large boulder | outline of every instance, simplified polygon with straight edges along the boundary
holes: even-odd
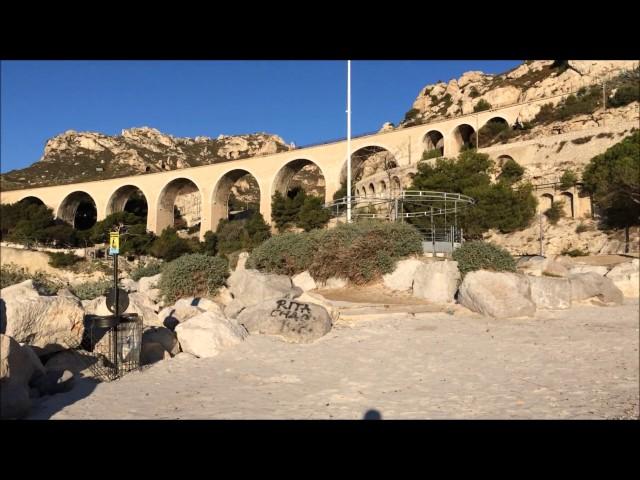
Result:
[[[616,265],[612,270],[607,273],[606,277],[610,279],[623,293],[624,297],[631,297],[638,298],[640,294],[640,274],[639,270],[640,262],[638,259],[633,259],[632,262],[629,262]]]
[[[526,276],[508,272],[493,272],[482,270],[467,273],[459,289],[458,302],[472,311],[498,318],[504,318],[534,315],[536,308],[531,299],[530,285]]]
[[[316,289],[317,287],[316,283],[308,271],[304,271],[292,277],[292,284],[297,287],[301,288],[304,292]]]
[[[159,343],[169,354],[174,355],[178,354],[180,351],[179,343],[175,333],[169,329],[164,327],[151,327],[144,330],[142,338],[143,347],[145,343]]]
[[[166,350],[162,344],[155,342],[143,342],[141,347],[140,358],[140,365],[147,365],[171,358],[171,355]]]
[[[30,386],[36,389],[40,395],[53,395],[59,393],[63,393],[72,389],[74,381],[74,374],[69,370],[64,370],[50,369],[43,375],[38,377],[31,382]]]
[[[169,329],[174,330],[177,325],[187,320],[204,312],[204,310],[192,305],[182,302],[184,303],[177,303],[173,306],[167,307],[160,311],[158,315],[158,322],[160,326],[163,326]]]
[[[405,259],[397,262],[395,270],[391,273],[383,275],[383,282],[386,287],[395,290],[406,291],[411,289],[413,285],[416,269],[425,263],[416,259]]]
[[[230,291],[234,298],[240,300],[245,307],[254,305],[270,299],[281,298],[294,298],[303,292],[300,288],[292,286],[290,278],[286,275],[268,274],[264,274],[256,270],[250,269],[237,270],[226,280]]]
[[[455,261],[440,261],[438,262],[424,263],[416,268],[414,275],[413,288],[413,295],[435,303],[449,303],[453,302],[461,276]]]
[[[212,312],[204,312],[180,324],[176,328],[176,332],[182,351],[189,353],[198,357],[212,357],[217,355],[225,349],[238,344],[242,342],[248,334],[244,328],[233,321]]]
[[[160,301],[160,291],[158,288],[158,284],[160,280],[162,274],[161,273],[148,277],[143,277],[138,280],[138,293],[143,294],[150,298],[154,302]]]
[[[222,286],[218,291],[213,299],[214,302],[220,305],[225,306],[229,304],[233,300],[233,296],[231,294],[229,290],[226,286]]]
[[[234,297],[231,302],[224,307],[224,315],[229,318],[236,318],[242,310],[246,308],[245,304],[240,300]]]
[[[531,287],[531,299],[538,309],[566,309],[571,307],[571,286],[568,278],[554,278],[546,276],[538,277],[532,276],[528,279]]]
[[[540,276],[545,275],[555,277],[565,277],[569,275],[569,270],[560,262],[553,260],[553,259],[540,256],[532,256],[534,257],[522,258],[517,262],[517,267],[518,271],[534,276]]]
[[[222,314],[222,308],[215,302],[207,298],[195,297],[180,298],[174,305],[176,308],[189,307],[196,307],[203,311],[209,311],[218,314]]]
[[[238,323],[242,325],[251,333],[256,333],[279,336],[290,342],[301,343],[309,343],[323,336],[330,331],[332,324],[331,317],[325,308],[316,304],[296,301],[286,298],[269,300],[245,309],[237,316]]]
[[[84,312],[80,302],[69,297],[47,296],[39,295],[31,279],[21,283],[4,288],[0,292],[4,305],[0,320],[0,331],[10,336],[20,343],[25,343],[33,347],[37,354],[41,355],[58,351],[78,345],[82,341]]]
[[[94,376],[92,369],[97,361],[95,357],[87,352],[83,352],[75,350],[69,350],[57,353],[47,360],[44,366],[47,371],[62,371],[69,370],[75,375],[90,377]]]
[[[624,296],[621,290],[617,288],[610,278],[602,276],[593,272],[577,274],[569,276],[571,288],[572,301],[584,301],[595,297],[605,303],[611,303],[620,304],[623,302]]]
[[[0,334],[0,418],[5,419],[23,418],[29,411],[31,404],[29,393],[29,384],[36,370],[28,352],[14,339],[7,335]]]

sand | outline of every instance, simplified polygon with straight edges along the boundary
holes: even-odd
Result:
[[[240,345],[210,359],[174,357],[110,383],[97,384],[83,378],[72,391],[39,400],[29,418],[38,419],[361,419],[370,408],[378,411],[383,419],[606,419],[639,418],[639,301],[626,299],[624,305],[612,307],[585,305],[562,311],[539,311],[534,319],[494,320],[464,311],[382,315],[359,321],[338,321],[331,332],[311,345],[287,344],[273,337],[253,335]]]

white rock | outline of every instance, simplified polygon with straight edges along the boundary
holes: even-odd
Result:
[[[174,306],[175,308],[190,307],[196,307],[204,311],[210,311],[217,314],[222,314],[222,310],[220,306],[215,302],[207,298],[197,297],[188,297],[180,299],[176,302]]]
[[[163,326],[173,330],[179,324],[204,312],[204,310],[185,302],[181,303],[177,302],[175,305],[165,308],[158,313],[158,323]]]
[[[231,294],[229,290],[226,286],[222,286],[218,291],[216,295],[212,300],[220,305],[225,306],[229,304],[233,300],[233,296]]]
[[[395,290],[406,291],[411,289],[413,285],[416,269],[425,263],[417,259],[405,259],[397,262],[395,270],[391,273],[383,275],[383,282],[386,287]]]
[[[120,280],[120,284],[123,289],[129,293],[138,291],[138,282],[137,282],[132,279],[128,278],[123,278],[125,279]]]
[[[304,291],[313,290],[317,288],[316,283],[308,271],[304,271],[292,277],[292,281],[293,285],[300,288]]]
[[[424,263],[415,270],[413,286],[413,295],[417,297],[422,298],[434,303],[449,303],[453,302],[461,276],[455,261],[437,261],[439,262]]]
[[[633,259],[632,262],[624,263],[616,265],[612,270],[607,273],[606,277],[610,279],[623,293],[625,297],[639,298],[640,294],[640,284],[639,261],[638,259]]]
[[[257,304],[269,299],[286,297],[293,298],[301,293],[300,289],[292,286],[290,277],[284,275],[264,274],[256,270],[249,269],[237,270],[226,280],[230,291],[234,298],[238,300],[247,307]]]
[[[309,343],[323,336],[331,330],[332,324],[331,317],[325,308],[319,305],[288,299],[271,299],[243,310],[238,316],[238,323],[242,325],[251,333],[256,333],[279,336],[290,342],[299,343]]]
[[[20,344],[8,335],[0,334],[0,419],[13,419],[25,417],[29,411],[31,404],[29,392],[29,384],[35,371],[31,357]]]
[[[96,362],[96,358],[87,352],[72,350],[65,350],[67,351],[60,352],[51,357],[45,364],[45,368],[47,371],[56,370],[68,370],[77,375],[81,375],[86,377],[90,377],[94,376],[92,369],[92,367]]]
[[[571,287],[572,297],[572,301],[581,301],[590,299],[596,297],[606,303],[614,303],[619,304],[623,302],[624,295],[620,289],[614,284],[610,278],[602,276],[593,272],[577,274],[569,276]]]
[[[544,276],[540,277],[532,276],[528,278],[531,289],[531,299],[538,309],[566,309],[571,307],[571,286],[568,278],[556,278]]]
[[[152,290],[156,290],[162,274],[161,273],[148,277],[143,277],[138,280],[138,293],[146,293]]]
[[[29,344],[40,355],[57,351],[76,346],[81,342],[84,329],[83,322],[84,312],[79,301],[67,297],[49,296],[40,296],[36,290],[31,279],[21,283],[4,288],[0,292],[3,304],[0,321],[4,333],[19,342]]]
[[[459,303],[472,311],[499,318],[526,316],[534,315],[536,308],[531,299],[530,286],[526,276],[508,272],[491,272],[483,270],[469,272],[465,277],[460,287],[458,298]]]
[[[237,262],[236,266],[236,270],[245,270],[246,262],[249,256],[249,252],[240,252]]]
[[[207,357],[212,357],[217,355],[224,350],[240,343],[245,339],[248,334],[244,328],[233,321],[210,312],[205,312],[180,324],[175,328],[181,348],[185,352],[190,353],[200,358]]]

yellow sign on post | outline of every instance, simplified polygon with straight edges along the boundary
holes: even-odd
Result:
[[[110,244],[109,253],[110,255],[114,255],[119,253],[119,232],[110,232]]]

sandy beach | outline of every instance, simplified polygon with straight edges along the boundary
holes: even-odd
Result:
[[[338,321],[330,333],[312,344],[288,344],[274,337],[251,335],[244,343],[213,358],[198,359],[182,355],[153,365],[114,382],[97,384],[90,379],[80,379],[70,392],[40,399],[28,418],[41,419],[360,419],[371,409],[378,411],[383,419],[616,419],[639,418],[639,301],[626,299],[624,305],[612,307],[584,305],[561,311],[539,311],[533,319],[496,320],[464,311],[391,315],[356,321]]]

